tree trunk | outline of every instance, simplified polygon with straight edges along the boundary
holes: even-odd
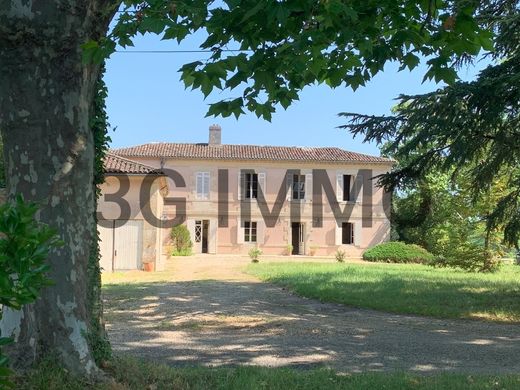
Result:
[[[27,0],[0,0],[0,128],[3,136],[9,196],[22,192],[25,198],[39,202],[41,206],[39,219],[56,229],[65,243],[63,247],[55,250],[49,255],[50,277],[55,285],[44,289],[38,301],[20,311],[6,311],[0,327],[1,335],[13,335],[17,341],[9,352],[14,368],[26,367],[45,354],[56,354],[63,365],[73,372],[82,375],[95,375],[99,373],[86,340],[89,324],[87,308],[87,267],[92,240],[94,219],[93,161],[94,157],[93,140],[89,122],[95,84],[100,66],[82,64],[80,45],[91,39],[97,39],[106,33],[111,16],[106,5],[103,11],[96,0],[31,1]]]

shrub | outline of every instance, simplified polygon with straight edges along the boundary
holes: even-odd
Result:
[[[255,247],[253,248],[251,248],[248,253],[250,258],[253,263],[257,263],[259,262],[259,258],[262,254],[262,252],[259,248]]]
[[[0,206],[0,308],[0,320],[5,307],[20,311],[22,306],[33,302],[37,299],[42,288],[51,284],[45,273],[50,269],[46,261],[50,250],[63,244],[57,237],[54,231],[47,226],[36,221],[34,216],[38,209],[35,203],[25,203],[20,195],[15,202],[9,202]],[[0,389],[10,386],[9,377],[11,372],[8,366],[8,359],[0,352]],[[8,337],[0,337],[0,346],[12,343],[12,339]]]
[[[286,253],[288,256],[292,255],[293,247],[293,245],[291,244],[287,244],[286,247]]]
[[[191,256],[192,254],[192,249],[190,248],[180,250],[174,249],[171,252],[171,256]]]
[[[499,258],[495,256],[492,251],[485,251],[478,247],[473,247],[469,245],[462,245],[458,248],[453,248],[444,256],[438,256],[429,264],[435,267],[442,267],[459,268],[469,272],[495,272],[499,270],[501,264]]]
[[[189,231],[186,225],[180,224],[181,225],[174,226],[171,231],[170,236],[173,245],[172,256],[190,256],[192,253],[192,243]]]
[[[344,261],[346,257],[346,252],[344,250],[338,249],[335,253],[335,257],[336,261],[340,262],[344,262]]]
[[[428,264],[434,260],[434,256],[425,249],[415,244],[408,244],[401,242],[386,242],[378,245],[365,251],[362,258],[367,261],[376,262],[399,263],[415,263]]]

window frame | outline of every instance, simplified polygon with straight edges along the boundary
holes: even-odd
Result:
[[[292,180],[291,195],[291,199],[296,201],[300,201],[305,200],[306,187],[305,182],[306,184],[306,175],[304,174],[293,174]],[[296,188],[296,185],[300,186],[300,188]]]
[[[199,200],[209,200],[210,198],[211,176],[209,171],[198,171],[196,174],[195,187],[196,199]],[[201,177],[201,187],[199,192],[199,177]],[[207,178],[207,189],[205,185],[206,181],[206,176]]]
[[[258,225],[256,221],[244,221],[243,231],[244,237],[244,242],[247,243],[257,243],[258,241]]]

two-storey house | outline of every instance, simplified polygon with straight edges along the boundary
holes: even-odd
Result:
[[[190,232],[195,253],[246,254],[251,247],[259,247],[264,254],[281,255],[285,254],[327,256],[332,255],[339,249],[345,250],[348,256],[359,257],[365,249],[388,239],[390,232],[389,212],[390,208],[389,197],[373,178],[389,170],[394,162],[390,159],[346,151],[336,147],[295,147],[222,144],[221,139],[221,127],[214,125],[209,128],[209,142],[202,144],[150,143],[111,151],[115,156],[149,168],[149,172],[166,176],[168,194],[163,196],[162,214],[158,217],[163,224],[159,231],[161,245],[167,245],[169,237],[168,221],[182,214]],[[133,181],[128,192],[135,198],[141,192]]]

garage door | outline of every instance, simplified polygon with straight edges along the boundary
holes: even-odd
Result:
[[[104,226],[98,226],[98,230],[100,235],[101,265],[105,271],[141,269],[142,247],[143,221],[135,220],[122,221],[114,220],[110,228],[110,222],[104,221]]]
[[[99,222],[103,223],[98,225],[98,230],[100,242],[99,241],[100,249],[100,266],[102,269],[102,271],[107,271],[111,272],[113,269],[114,236],[114,221],[112,220],[109,221],[105,220]]]
[[[141,268],[142,246],[142,221],[134,220],[128,220],[122,225],[118,225],[118,221],[116,221],[114,233],[114,270],[122,270],[139,269]]]

